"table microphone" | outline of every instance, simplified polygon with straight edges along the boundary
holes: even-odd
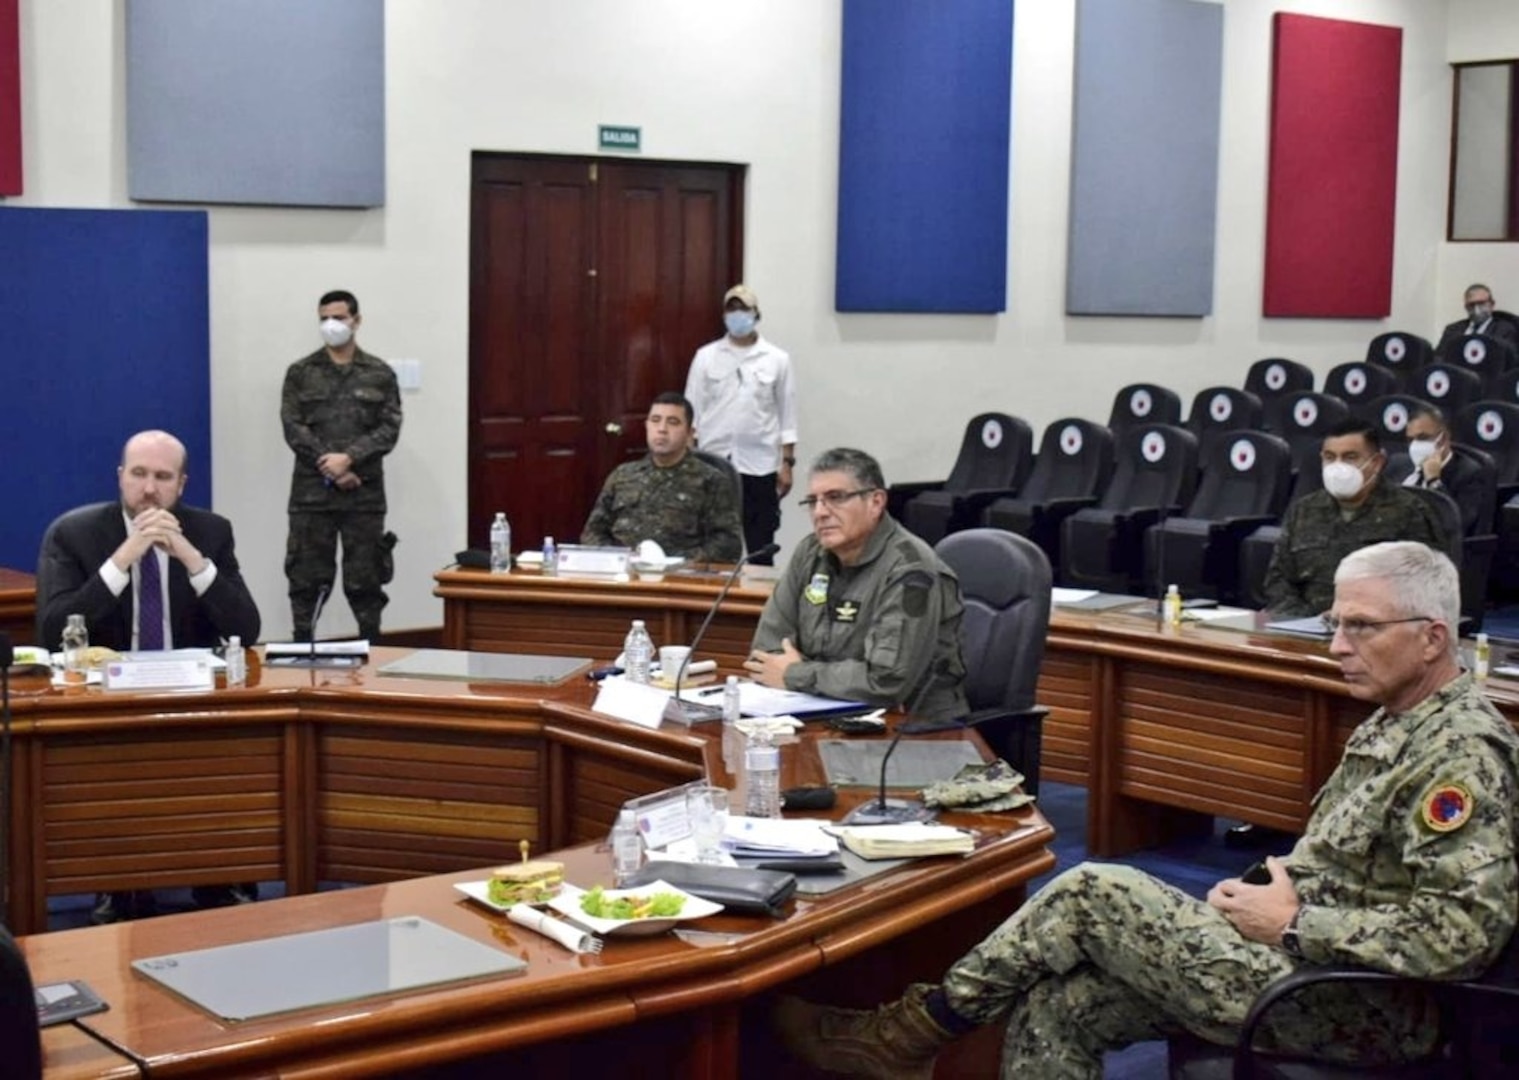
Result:
[[[872,802],[862,803],[842,818],[840,825],[869,825],[900,824],[933,819],[936,813],[917,800],[888,799],[886,777],[889,760],[904,734],[943,729],[939,728],[921,728],[911,724],[907,718],[914,715],[931,688],[937,685],[947,666],[947,662],[941,661],[940,666],[933,668],[906,708],[903,722],[899,724],[883,756],[879,780],[878,798]]]
[[[9,670],[15,659],[13,641],[8,633],[0,632],[0,925],[8,926],[11,871],[10,848],[12,801],[11,711],[9,693]]]
[[[315,666],[317,662],[316,644],[317,640],[316,632],[318,621],[331,591],[330,585],[325,584],[320,587],[313,609],[309,630],[309,643],[310,647],[309,656],[311,665]]]
[[[687,725],[722,719],[722,708],[716,705],[682,700],[681,695],[682,681],[687,668],[714,616],[744,567],[753,560],[776,554],[781,549],[777,543],[770,543],[741,557],[730,572],[702,622],[675,674],[673,695],[665,707],[662,719]]]

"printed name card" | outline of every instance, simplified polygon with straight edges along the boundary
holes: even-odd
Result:
[[[208,655],[193,657],[168,656],[150,659],[120,659],[104,664],[104,685],[107,690],[185,689],[208,690],[214,688],[214,660]]]

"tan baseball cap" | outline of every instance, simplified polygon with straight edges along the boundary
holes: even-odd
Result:
[[[744,284],[738,284],[729,289],[724,295],[723,300],[724,308],[732,299],[738,299],[746,308],[757,311],[759,306],[757,296],[751,288]]]

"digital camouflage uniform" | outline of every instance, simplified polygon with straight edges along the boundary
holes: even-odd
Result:
[[[676,555],[700,562],[736,562],[742,555],[741,529],[736,490],[729,476],[688,452],[674,465],[662,468],[650,456],[620,465],[609,475],[584,527],[581,542],[587,544],[635,547],[644,540],[655,540],[668,555]]]
[[[342,587],[364,638],[376,639],[387,597],[382,587],[392,578],[394,536],[384,531],[386,504],[383,459],[396,445],[403,417],[396,375],[387,363],[357,348],[350,364],[337,364],[323,348],[289,366],[283,385],[281,415],[285,439],[295,454],[288,505],[289,531],[285,564],[296,639],[309,639],[314,605],[321,589],[333,585],[338,538],[343,548]],[[317,459],[331,451],[349,454],[362,485],[351,491],[340,490],[318,471]]]
[[[1328,610],[1334,602],[1334,574],[1344,556],[1372,544],[1387,541],[1418,541],[1443,552],[1447,549],[1445,532],[1433,507],[1420,497],[1381,477],[1347,521],[1341,504],[1324,489],[1296,500],[1287,510],[1264,583],[1266,606],[1274,614],[1282,616],[1312,616]]]
[[[757,651],[778,651],[787,637],[805,658],[786,669],[788,689],[880,705],[912,702],[930,677],[935,680],[915,709],[919,715],[938,720],[958,719],[969,712],[962,686],[965,674],[959,632],[963,608],[957,577],[924,542],[889,517],[883,517],[855,566],[845,567],[811,535],[798,545],[765,606],[752,646]]]
[[[1358,965],[1411,976],[1454,978],[1475,975],[1493,960],[1514,928],[1516,791],[1519,786],[1519,740],[1467,674],[1402,715],[1379,710],[1353,732],[1340,765],[1319,793],[1306,832],[1285,862],[1303,906],[1297,925],[1306,963]],[[1232,1045],[1250,1003],[1268,984],[1301,964],[1279,948],[1245,940],[1216,909],[1130,867],[1084,864],[1059,876],[954,966],[943,981],[946,998],[956,1014],[982,1024],[1007,1016],[1002,1076],[1100,1077],[1104,1050],[1185,1030]],[[1277,1009],[1267,1037],[1272,1043],[1341,1058],[1403,1056],[1424,1050],[1433,1032],[1421,998],[1387,996],[1374,1000],[1325,989]]]

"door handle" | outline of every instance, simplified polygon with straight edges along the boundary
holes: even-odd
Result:
[[[612,435],[621,435],[623,432],[623,427],[621,423],[614,421],[608,421],[605,425],[605,433]]]

